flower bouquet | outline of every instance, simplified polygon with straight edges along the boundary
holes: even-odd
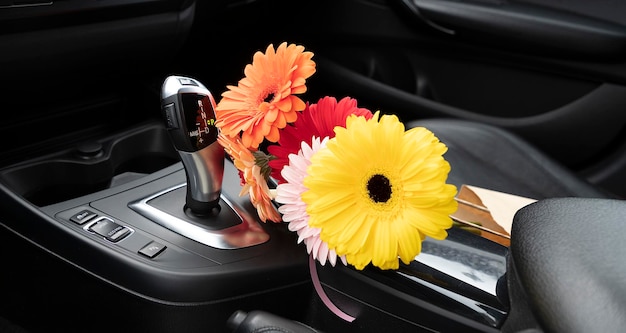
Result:
[[[317,70],[312,54],[302,46],[283,42],[276,49],[270,44],[264,52],[256,52],[244,71],[245,76],[234,86],[228,86],[216,108],[216,125],[220,131],[218,140],[239,170],[242,187],[241,195],[249,195],[261,221],[286,222],[289,230],[297,233],[299,243],[304,243],[312,259],[333,266],[340,262],[360,270],[370,265],[383,269],[398,269],[400,260],[408,265],[420,252],[422,242],[426,236],[443,240],[453,223],[450,215],[457,210],[456,187],[446,183],[450,165],[443,156],[448,148],[428,129],[420,127],[407,130],[397,117],[360,108],[354,98],[321,97],[316,103],[304,102],[298,95],[307,92],[306,82]]]

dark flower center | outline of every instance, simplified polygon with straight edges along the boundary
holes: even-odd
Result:
[[[374,201],[378,203],[383,203],[388,201],[391,197],[392,191],[392,187],[389,180],[386,176],[379,174],[375,174],[368,180],[367,187],[368,193],[370,198]]]
[[[274,98],[275,94],[272,92],[271,92],[265,97],[264,102],[270,103]]]

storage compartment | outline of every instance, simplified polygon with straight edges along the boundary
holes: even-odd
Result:
[[[173,164],[179,161],[179,156],[170,141],[167,133],[163,125],[155,122],[134,127],[126,131],[100,140],[86,141],[54,154],[30,160],[0,171],[0,179],[16,193],[37,206],[46,206],[119,185],[137,179]]]

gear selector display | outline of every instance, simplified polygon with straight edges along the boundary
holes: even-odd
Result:
[[[190,144],[198,150],[202,149],[216,141],[218,132],[215,126],[215,114],[210,96],[194,94],[182,94],[181,97],[182,106],[186,116],[185,125]],[[195,112],[195,118],[193,116]]]

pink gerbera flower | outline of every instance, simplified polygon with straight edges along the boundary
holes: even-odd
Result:
[[[283,204],[278,211],[283,214],[283,221],[289,222],[288,229],[297,232],[298,236],[298,243],[304,242],[309,253],[323,265],[328,261],[334,267],[338,257],[334,249],[330,249],[327,244],[319,238],[320,229],[309,227],[308,223],[309,217],[306,211],[306,205],[301,199],[301,194],[308,189],[303,185],[303,181],[307,174],[307,168],[310,164],[310,158],[320,149],[324,148],[328,140],[328,136],[322,141],[317,137],[311,139],[312,143],[310,147],[307,142],[301,142],[301,148],[297,154],[291,154],[289,157],[289,164],[283,168],[282,175],[287,182],[277,185],[277,192],[276,201]],[[345,257],[340,257],[343,263],[346,264]]]

